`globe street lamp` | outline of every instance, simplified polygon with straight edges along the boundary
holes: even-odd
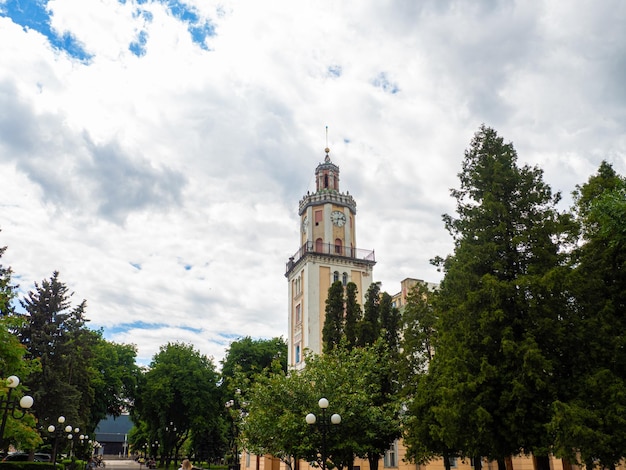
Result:
[[[231,415],[232,425],[231,431],[232,437],[232,441],[233,463],[230,467],[230,470],[234,470],[238,469],[240,465],[239,458],[239,452],[237,443],[238,435],[238,428],[236,422],[235,416],[233,412],[238,412],[241,416],[241,408],[239,400],[239,396],[241,395],[241,390],[236,388],[235,393],[235,398],[228,400],[225,404],[225,406],[229,411]],[[231,408],[233,411],[231,413]]]
[[[65,427],[65,431],[69,434],[67,434],[67,439],[69,440],[70,444],[70,459],[72,459],[73,455],[73,450],[74,444],[72,431],[76,434],[78,434],[80,430],[78,427],[73,429],[72,430],[72,426],[69,425]]]
[[[56,465],[57,448],[59,433],[60,435],[60,429],[58,433],[57,430],[54,425],[51,425],[47,427],[48,431],[48,432],[54,435],[54,441],[52,453],[52,460],[54,465]],[[65,417],[60,415],[57,419],[58,424],[61,425],[65,422]]]
[[[8,389],[7,394],[5,399],[0,399],[0,407],[3,413],[0,425],[0,450],[4,450],[4,433],[9,412],[14,419],[22,419],[25,415],[27,410],[31,408],[34,401],[32,397],[27,395],[18,400],[17,398],[11,399],[12,392],[20,384],[20,380],[17,376],[11,375],[5,381],[5,385]],[[18,403],[22,410],[17,409]]]
[[[336,413],[331,415],[328,421],[326,417],[326,411],[329,405],[329,401],[326,398],[322,398],[317,402],[322,414],[320,422],[317,422],[317,418],[315,414],[311,413],[307,414],[305,418],[306,423],[311,426],[317,424],[322,436],[321,455],[321,464],[322,470],[326,470],[326,451],[327,453],[326,444],[326,437],[331,425],[337,425],[341,423],[341,416]]]

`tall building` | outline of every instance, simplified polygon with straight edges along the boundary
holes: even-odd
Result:
[[[315,170],[316,189],[314,193],[308,192],[299,202],[300,229],[300,247],[288,261],[285,275],[288,280],[288,331],[289,341],[288,362],[291,367],[298,369],[304,367],[303,354],[306,349],[319,354],[322,350],[322,331],[325,314],[325,304],[329,288],[333,282],[340,280],[345,285],[349,282],[353,282],[357,285],[360,304],[364,303],[366,290],[373,281],[372,275],[375,262],[374,250],[358,249],[356,242],[356,203],[350,194],[340,192],[339,167],[332,162],[329,155],[330,150],[326,148],[324,162],[319,164]]]

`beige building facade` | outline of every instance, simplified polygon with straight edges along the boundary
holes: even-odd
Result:
[[[349,282],[354,282],[357,286],[360,298],[359,302],[363,304],[366,290],[372,282],[375,261],[374,250],[359,249],[356,242],[356,203],[351,195],[340,191],[339,167],[332,162],[327,147],[324,162],[320,163],[315,170],[316,189],[314,193],[308,193],[299,202],[300,230],[300,247],[287,263],[285,275],[288,281],[288,363],[291,368],[300,369],[304,367],[304,350],[319,354],[322,350],[322,329],[325,316],[325,304],[329,287],[336,281],[341,281],[345,285]]]

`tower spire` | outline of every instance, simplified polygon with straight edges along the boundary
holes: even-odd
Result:
[[[325,151],[326,155],[325,160],[327,162],[331,161],[330,160],[329,154],[330,150],[328,144],[328,126],[325,127],[326,135],[326,144]]]

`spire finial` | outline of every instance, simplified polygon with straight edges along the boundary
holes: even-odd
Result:
[[[328,127],[327,125],[325,129],[326,131],[326,146],[325,151],[326,155],[325,160],[327,162],[331,161],[330,160],[329,154],[330,150],[328,144]]]

